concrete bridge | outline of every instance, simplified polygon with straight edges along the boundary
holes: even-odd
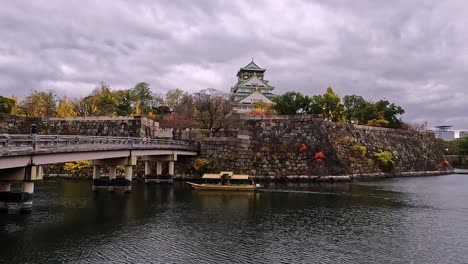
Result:
[[[87,136],[59,135],[14,135],[2,134],[0,138],[0,209],[9,209],[32,210],[32,197],[34,190],[34,181],[43,179],[43,165],[84,160],[92,160],[93,170],[93,190],[104,188],[111,190],[115,188],[122,188],[127,192],[131,191],[131,182],[133,174],[133,168],[136,164],[138,158],[144,162],[146,181],[157,180],[159,177],[151,177],[150,161],[156,161],[156,176],[163,175],[163,162],[167,162],[166,180],[172,180],[174,173],[174,164],[179,156],[197,156],[198,147],[182,141],[166,140],[144,138]],[[22,192],[11,192],[11,184],[19,181],[22,182]],[[115,177],[118,165],[125,167],[125,178],[120,178]],[[101,177],[101,168],[104,164],[108,169],[108,177]]]

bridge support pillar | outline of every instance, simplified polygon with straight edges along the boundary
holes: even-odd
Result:
[[[34,190],[34,182],[32,181],[23,181],[22,191],[23,189],[22,197],[21,211],[31,211],[32,209],[33,199],[32,201]]]
[[[114,191],[114,187],[113,184],[116,178],[117,167],[114,165],[110,165],[109,168],[109,181],[108,190],[110,191]]]
[[[156,164],[156,175],[158,175],[158,176],[162,174],[162,161],[157,161]]]
[[[150,161],[146,160],[144,162],[145,173],[144,171],[145,175],[145,178],[146,176],[151,174]]]
[[[0,210],[5,211],[9,210],[8,209],[8,197],[11,190],[11,183],[7,182],[0,182]]]
[[[101,175],[100,174],[100,165],[93,165],[93,178],[92,189],[93,191],[97,191],[98,189]]]
[[[131,165],[126,165],[125,170],[125,188],[125,192],[131,192],[131,184],[133,173],[133,166]]]
[[[168,173],[172,178],[174,175],[174,161],[169,161],[168,168]]]

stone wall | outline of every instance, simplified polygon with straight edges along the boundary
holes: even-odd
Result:
[[[159,128],[159,123],[148,118],[139,116],[129,117],[74,117],[60,118],[56,117],[44,118],[32,118],[22,117],[0,114],[0,132],[12,134],[29,134],[30,127],[33,123],[37,125],[39,134],[77,135],[110,136],[116,136],[125,137],[129,136],[138,137],[165,138],[172,138],[172,129],[163,129]]]
[[[407,173],[426,171],[436,171],[444,159],[442,151],[437,148],[436,141],[432,134],[410,131],[341,124],[328,122],[309,116],[291,116],[287,118],[283,116],[279,118],[244,120],[240,128],[238,138],[208,138],[203,140],[201,146],[201,157],[209,159],[214,165],[215,170],[231,170],[237,173],[246,173],[257,176],[267,176],[271,178],[278,178],[296,176],[355,175],[362,175],[381,174],[386,171],[375,158],[375,154],[384,151],[391,152],[396,166],[389,172],[400,175]],[[325,154],[326,158],[322,160],[315,159],[315,154],[320,151]]]
[[[42,123],[40,118],[30,118],[11,115],[5,114],[0,114],[0,133],[3,134],[29,134],[30,132],[30,128],[32,124],[37,124],[38,128],[42,128]]]

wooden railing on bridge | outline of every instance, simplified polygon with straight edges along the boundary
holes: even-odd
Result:
[[[125,148],[132,149],[173,149],[197,151],[199,149],[195,145],[182,141],[158,139],[130,137],[116,137],[94,136],[68,135],[44,135],[4,134],[0,134],[0,155],[8,155],[9,153],[35,151],[47,151],[73,149],[81,150],[88,149],[121,149]]]

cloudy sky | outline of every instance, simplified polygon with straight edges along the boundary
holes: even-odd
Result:
[[[192,92],[205,88],[214,88],[226,91],[236,82],[236,74],[239,68],[249,63],[252,57],[258,65],[267,69],[266,76],[278,94],[293,90],[308,94],[324,93],[326,87],[331,86],[339,95],[359,94],[370,100],[386,99],[402,106],[406,111],[402,118],[409,122],[429,122],[429,127],[437,125],[454,125],[456,129],[468,129],[468,0],[403,0],[381,1],[370,0],[274,1],[186,1],[178,0],[118,1],[14,0],[0,0],[0,93],[4,96],[16,95],[23,97],[33,90],[56,90],[59,95],[78,96],[87,95],[101,80],[115,89],[129,88],[141,81],[148,82],[157,94],[176,88]]]

